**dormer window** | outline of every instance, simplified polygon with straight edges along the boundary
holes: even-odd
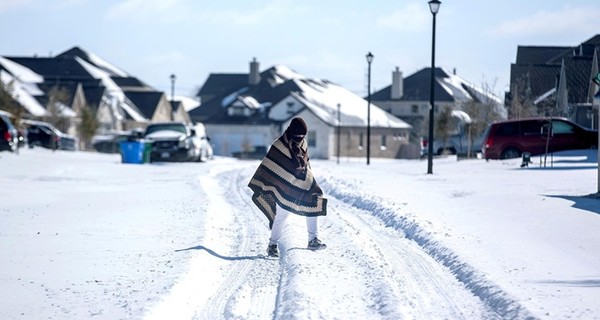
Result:
[[[229,107],[228,111],[228,115],[231,116],[247,116],[245,111],[248,109],[243,106],[234,106],[236,105]]]

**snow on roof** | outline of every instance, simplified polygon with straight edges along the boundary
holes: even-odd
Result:
[[[243,93],[249,90],[249,88],[248,87],[244,87],[228,95],[222,99],[221,104],[222,107],[226,107],[228,106],[235,101],[236,101],[237,97]]]
[[[148,122],[148,119],[138,111],[136,107],[131,105],[128,99],[125,98],[121,101],[119,101],[119,106],[136,121],[139,122]]]
[[[186,96],[180,95],[176,95],[175,97],[175,101],[179,101],[182,103],[184,110],[188,112],[200,106],[200,102],[197,98]]]
[[[102,83],[107,89],[111,98],[110,106],[114,109],[119,106],[136,121],[141,122],[146,122],[147,120],[142,114],[138,112],[134,106],[131,106],[129,101],[127,100],[123,91],[112,79],[109,73],[87,62],[79,57],[75,57],[76,61],[81,64],[83,68],[95,78],[100,79]],[[113,110],[113,114],[117,115],[121,114],[117,110]]]
[[[338,125],[337,106],[340,105],[341,121],[341,126],[367,126],[368,101],[344,88],[330,82],[318,80],[294,80],[301,89],[301,93],[293,93],[294,96],[301,101],[317,116],[327,123],[334,125]],[[370,121],[371,127],[400,128],[411,128],[409,124],[399,119],[388,113],[371,103]]]
[[[446,78],[438,78],[436,79],[441,86],[445,91],[453,97],[458,100],[467,100],[470,98],[470,94],[462,87],[462,83],[458,80],[456,76],[450,76]]]
[[[251,109],[258,109],[262,106],[261,105],[254,97],[250,96],[244,96],[240,95],[237,99],[238,99],[234,104],[234,105],[238,105],[240,104],[235,104],[238,102],[247,107]]]
[[[122,77],[129,77],[130,75],[126,73],[126,72],[110,63],[96,55],[92,53],[86,52],[92,63],[96,65],[98,67],[108,70],[112,72],[116,75]]]
[[[122,89],[113,81],[108,73],[82,59],[79,57],[75,57],[75,60],[82,65],[83,68],[93,77],[101,80],[102,84],[106,87],[108,91],[115,92],[121,92],[122,94]]]
[[[487,101],[491,100],[499,104],[503,103],[502,99],[491,92],[485,90],[479,86],[474,85],[468,81],[457,75],[444,70],[448,77],[438,79],[441,80],[440,85],[445,88],[447,92],[459,100],[472,98],[472,93],[476,93],[477,97],[473,97],[481,101]],[[463,86],[467,86],[474,91],[471,93],[465,90]]]
[[[58,102],[57,105],[59,113],[63,116],[68,117],[74,117],[77,115],[76,112],[66,105],[62,103]]]
[[[41,83],[44,81],[44,77],[34,72],[30,69],[15,62],[0,56],[0,64],[15,78],[22,82],[27,83]]]
[[[275,80],[276,83],[280,84],[288,80],[297,79],[306,79],[306,77],[283,65],[275,65],[274,67],[273,65]]]
[[[46,110],[38,101],[34,96],[42,94],[42,91],[34,84],[30,84],[24,83],[15,78],[10,74],[0,69],[0,81],[6,86],[11,85],[11,96],[31,114],[34,116],[43,116],[47,114]]]
[[[543,94],[533,101],[533,104],[536,105],[544,100],[556,92],[556,88],[555,87],[551,89],[550,90]]]

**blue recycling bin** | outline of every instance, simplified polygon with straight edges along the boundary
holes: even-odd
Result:
[[[120,147],[122,159],[122,163],[144,164],[145,141],[123,141],[120,143]]]

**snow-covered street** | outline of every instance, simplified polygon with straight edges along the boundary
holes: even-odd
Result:
[[[267,220],[251,201],[251,190],[246,186],[259,162],[218,157],[205,163],[120,164],[120,156],[83,152],[53,152],[41,149],[24,149],[19,155],[0,153],[0,308],[4,319],[460,319],[600,319],[597,303],[600,295],[600,200],[584,196],[596,192],[596,150],[555,155],[552,168],[541,168],[537,156],[530,168],[519,168],[520,160],[500,161],[435,159],[433,175],[426,175],[426,161],[376,159],[367,167],[362,159],[320,160],[311,161],[314,172],[329,201],[328,216],[319,219],[319,236],[329,247],[323,251],[308,251],[305,218],[291,215],[282,237],[279,260],[264,257],[269,235]]]

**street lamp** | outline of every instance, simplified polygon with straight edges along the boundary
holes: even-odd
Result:
[[[174,101],[174,90],[176,77],[175,74],[171,74],[170,76],[171,84],[171,101]]]
[[[370,163],[370,128],[370,116],[371,94],[371,64],[373,60],[374,56],[370,51],[366,56],[366,57],[368,64],[368,98],[367,96],[368,103],[367,124],[367,142],[366,146],[367,150],[367,165],[371,164]]]
[[[432,40],[431,70],[430,89],[430,98],[429,121],[428,144],[428,167],[427,174],[433,174],[432,166],[433,168],[433,153],[434,111],[434,88],[435,66],[435,39],[436,19],[436,15],[439,9],[441,2],[438,0],[432,0],[428,2],[433,17]]]

